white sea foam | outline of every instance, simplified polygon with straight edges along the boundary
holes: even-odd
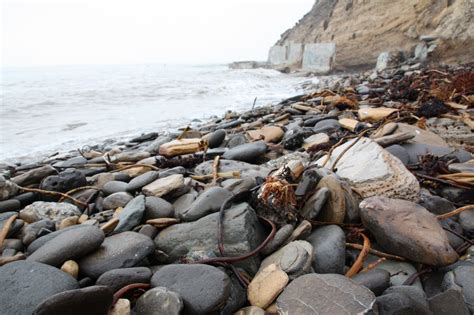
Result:
[[[136,136],[143,132],[158,131],[183,125],[192,119],[205,119],[213,115],[222,115],[226,109],[244,110],[251,108],[254,98],[257,97],[257,107],[295,95],[298,91],[299,85],[305,79],[288,76],[272,70],[257,69],[253,70],[230,70],[224,65],[191,66],[171,65],[106,65],[102,66],[66,66],[23,68],[2,68],[1,92],[2,104],[0,111],[0,160],[10,160],[17,157],[32,156],[58,150],[62,151],[77,148],[87,144],[93,144],[107,138],[119,138]]]

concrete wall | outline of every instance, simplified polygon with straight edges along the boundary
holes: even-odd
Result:
[[[314,44],[306,44],[304,50],[302,64],[302,69],[319,73],[327,73],[332,69],[335,62],[335,58],[336,48],[335,43],[318,43]]]
[[[294,43],[290,42],[282,46],[278,45],[273,46],[270,48],[268,61],[271,66],[276,68],[287,67],[320,73],[327,73],[333,68],[335,55],[335,43],[326,43],[308,44]]]

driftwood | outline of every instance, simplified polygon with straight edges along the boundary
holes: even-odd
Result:
[[[205,150],[207,146],[206,142],[200,138],[191,138],[189,139],[184,139],[174,140],[165,144],[161,145],[159,150],[159,154],[169,158],[180,155],[195,153],[199,151]]]

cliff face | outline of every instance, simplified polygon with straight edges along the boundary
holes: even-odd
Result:
[[[376,62],[377,57],[381,52],[398,50],[413,51],[421,35],[430,35],[437,36],[437,48],[433,54],[432,60],[448,63],[454,63],[474,61],[474,0],[323,0],[317,0],[312,9],[292,28],[283,33],[276,45],[285,45],[291,42],[296,43],[317,43],[334,42],[336,46],[336,55],[335,59],[337,68],[348,68],[373,66]]]

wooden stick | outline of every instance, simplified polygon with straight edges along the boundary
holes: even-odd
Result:
[[[3,243],[6,238],[11,226],[18,216],[17,214],[14,214],[6,220],[1,230],[0,231],[0,249],[3,245]]]
[[[216,156],[214,159],[213,166],[213,176],[212,185],[215,185],[217,181],[218,177],[219,162],[220,156]]]
[[[371,248],[369,251],[369,253],[376,256],[385,258],[393,260],[402,261],[406,261],[406,259],[402,257],[390,254],[385,253]],[[364,247],[362,245],[354,243],[346,243],[346,247],[354,249],[360,250]]]
[[[364,260],[368,255],[370,251],[370,246],[371,246],[369,238],[362,233],[360,233],[360,237],[361,235],[363,239],[364,240],[362,249],[359,255],[354,263],[351,267],[346,273],[345,276],[350,278],[351,277],[355,275],[362,269]]]
[[[28,188],[20,186],[18,186],[19,189],[28,192],[34,192],[42,194],[52,195],[56,196],[60,196],[71,200],[78,205],[79,205],[86,208],[87,204],[65,193],[58,192],[54,191],[49,191],[40,189],[32,188]]]
[[[439,220],[443,220],[449,218],[462,212],[466,210],[470,210],[474,209],[474,205],[466,205],[466,206],[458,208],[454,210],[444,214],[436,216],[437,219]]]
[[[240,178],[240,171],[228,171],[230,172],[225,172],[217,173],[217,176],[221,178]],[[200,181],[211,179],[213,179],[213,175],[211,174],[207,175],[191,175],[190,177],[195,180]]]
[[[131,165],[128,165],[126,166],[113,171],[111,173],[118,172],[128,169],[138,167],[147,167],[151,169],[156,171],[161,170],[157,167],[149,164],[135,164]]]

